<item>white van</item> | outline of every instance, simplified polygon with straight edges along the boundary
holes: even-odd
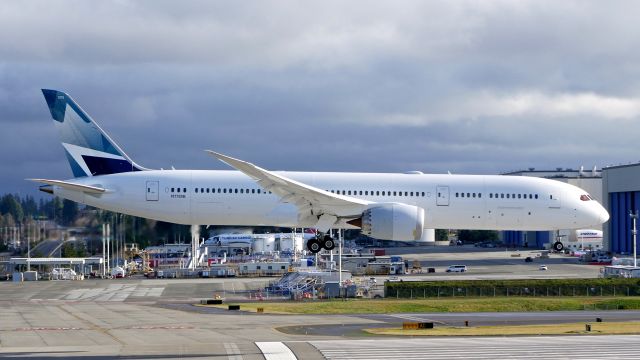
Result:
[[[450,265],[446,271],[447,272],[464,272],[468,271],[467,266],[465,265]]]

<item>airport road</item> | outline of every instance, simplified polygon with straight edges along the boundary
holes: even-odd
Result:
[[[60,248],[62,241],[57,239],[48,239],[50,240],[45,240],[41,242],[35,247],[30,250],[33,257],[34,255],[47,257],[52,256],[54,251]]]
[[[420,261],[424,273],[413,275],[402,275],[405,281],[416,280],[489,279],[493,280],[500,279],[560,278],[594,278],[598,277],[601,266],[597,266],[580,263],[577,258],[562,254],[551,254],[548,259],[537,258],[542,251],[522,249],[516,251],[496,248],[492,249],[475,248],[469,245],[463,246],[430,246],[386,248],[386,255],[398,255],[409,261],[410,267],[414,260]],[[464,273],[446,273],[447,266],[455,264],[468,265],[469,272]],[[538,269],[541,264],[548,265],[548,271],[542,271]],[[435,268],[436,273],[426,273],[427,268]],[[525,257],[532,257],[534,261],[529,263],[525,262]]]

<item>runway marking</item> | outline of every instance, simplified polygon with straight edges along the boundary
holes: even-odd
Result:
[[[456,338],[400,339],[388,340],[384,339],[366,340],[310,341],[309,343],[318,349],[326,359],[422,359],[427,358],[450,359],[478,359],[497,358],[520,359],[541,359],[556,358],[589,359],[602,358],[602,354],[606,354],[606,358],[640,358],[640,336],[630,335],[586,335],[584,336],[524,337],[494,338]]]
[[[443,324],[443,322],[438,320],[428,319],[423,318],[423,317],[407,315],[399,314],[388,314],[388,316],[404,320],[407,320],[421,322],[431,322],[439,324]]]
[[[227,353],[228,357],[229,360],[243,360],[243,358],[237,344],[233,343],[224,343],[224,346]]]
[[[59,300],[88,300],[110,302],[120,302],[125,301],[129,296],[142,297],[160,297],[165,287],[144,287],[136,285],[115,284],[111,284],[105,288],[76,289],[70,290],[67,294],[62,296]]]
[[[86,330],[88,329],[73,327],[30,327],[26,328],[19,328],[8,330],[0,330],[1,331],[59,331],[80,330]]]
[[[297,360],[297,358],[289,348],[282,342],[257,342],[255,343],[261,351],[265,358],[265,360]]]

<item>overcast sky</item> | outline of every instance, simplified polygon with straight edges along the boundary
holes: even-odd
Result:
[[[0,192],[29,192],[38,187],[22,179],[32,177],[63,179],[73,177],[39,88],[65,90],[104,128],[137,163],[150,168],[225,169],[229,168],[202,152],[211,149],[275,170],[395,172],[413,171],[490,174],[525,168],[597,167],[640,161],[640,2],[566,1],[319,1],[77,1],[4,1],[0,7]]]

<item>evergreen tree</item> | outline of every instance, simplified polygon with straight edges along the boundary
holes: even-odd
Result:
[[[75,202],[66,199],[62,201],[61,220],[62,224],[67,226],[72,225],[75,221],[78,214],[78,204]]]
[[[11,214],[14,220],[21,223],[24,217],[24,213],[21,205],[16,199],[17,196],[10,194],[6,194],[8,195],[4,195],[0,201],[0,214]]]

